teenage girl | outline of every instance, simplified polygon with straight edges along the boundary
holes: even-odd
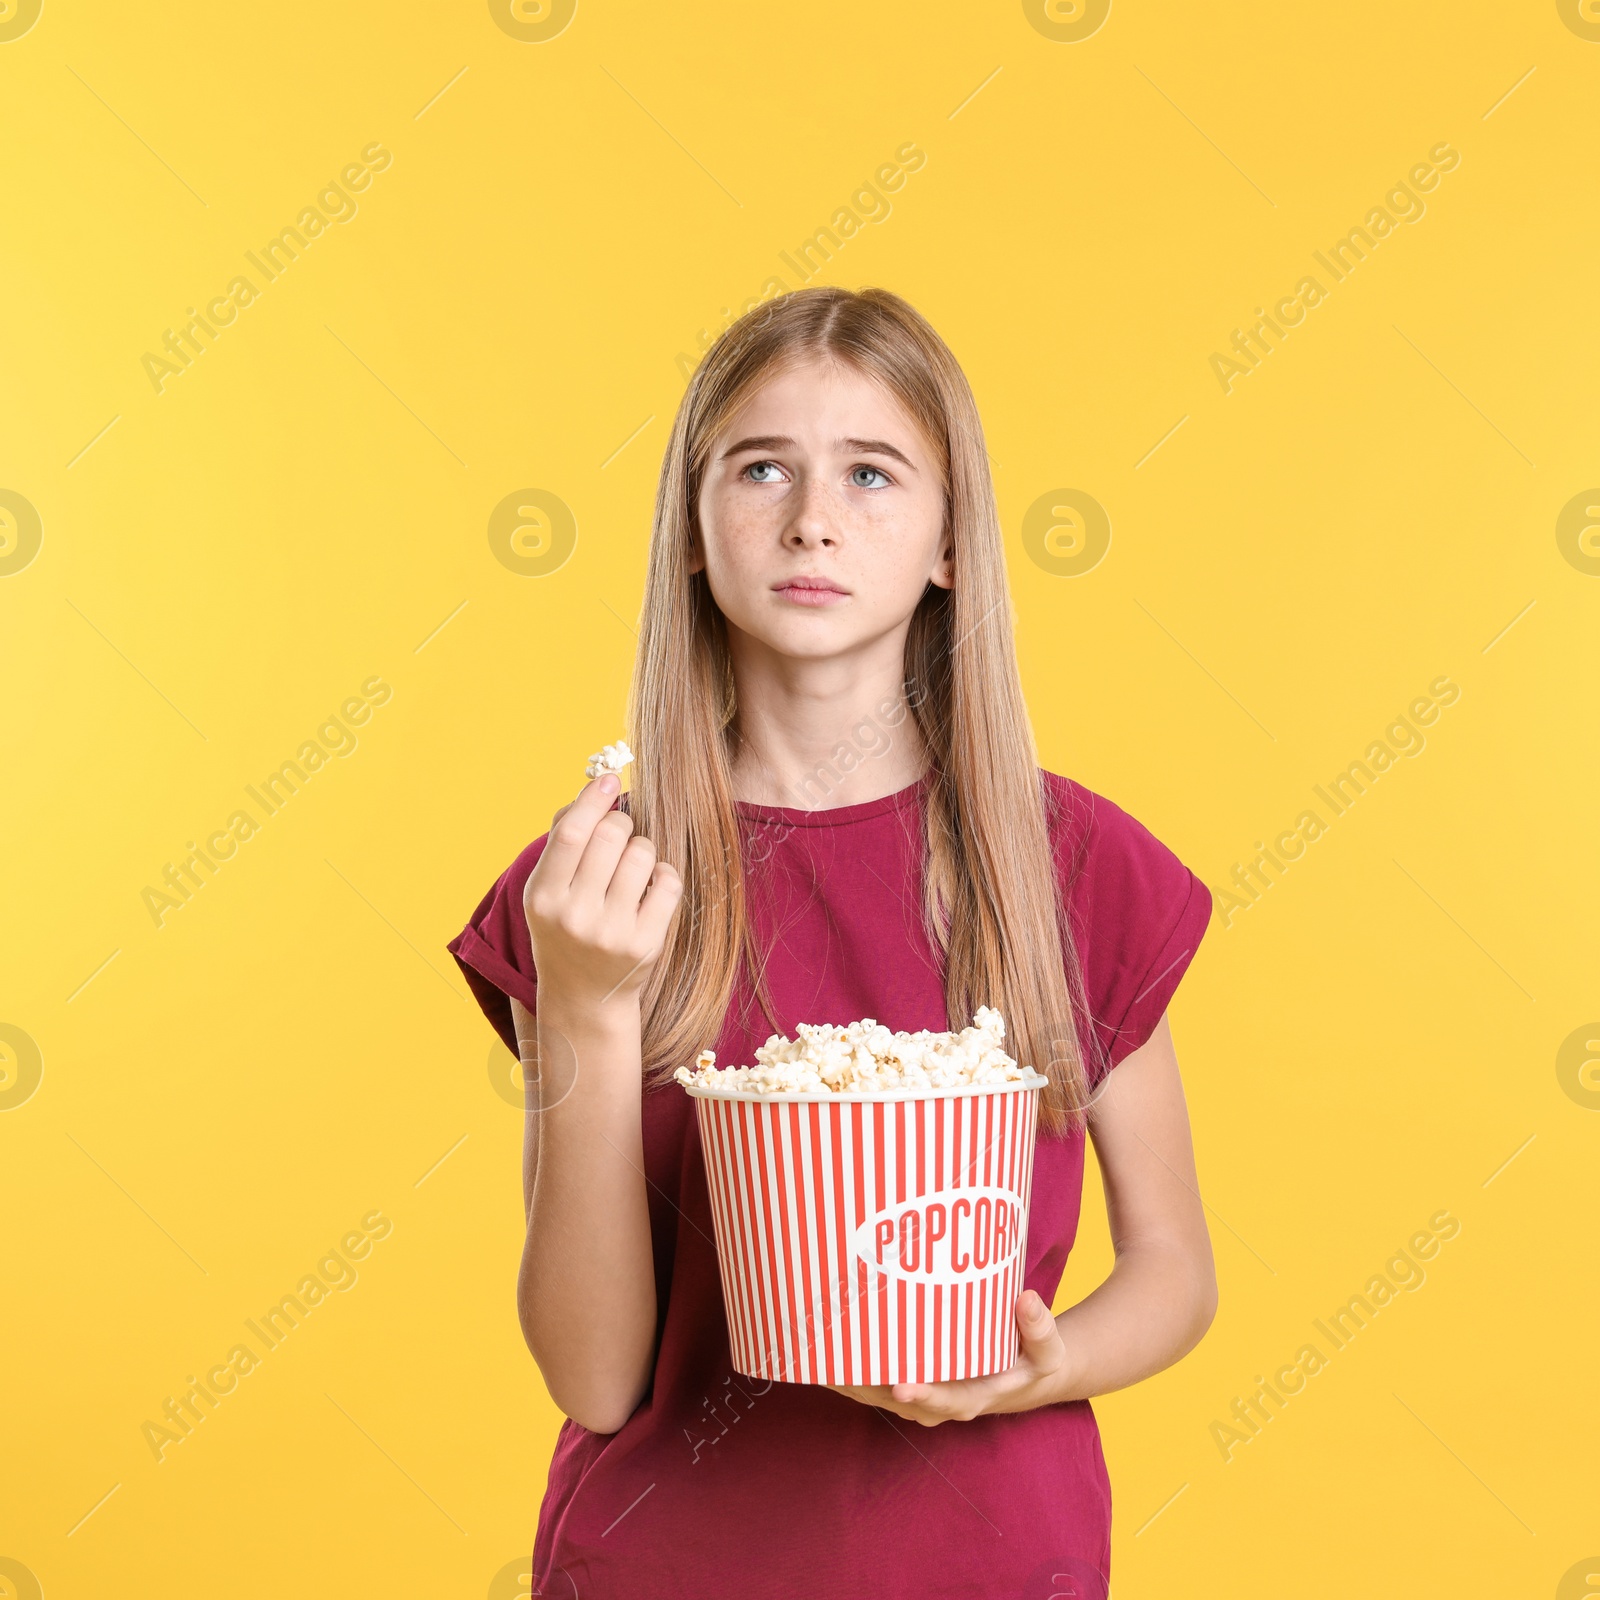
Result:
[[[538,1522],[533,1592],[595,1600],[1076,1595],[1104,1600],[1109,1586],[1111,1493],[1090,1399],[1173,1365],[1211,1324],[1218,1293],[1166,1007],[1209,922],[1210,893],[1173,853],[1111,801],[1038,766],[1015,659],[1003,549],[980,421],[964,373],[926,320],[892,293],[817,287],[787,294],[734,322],[707,354],[680,404],[660,475],[628,729],[635,758],[628,795],[611,774],[589,782],[503,874],[450,947],[498,1035],[529,1064],[523,1183],[527,1227],[518,1285],[521,1329],[564,1421]],[[770,1034],[867,1018],[907,1031],[966,1027],[981,1003],[1003,1013],[1008,1053],[1045,1072],[1015,1367],[977,1380],[865,1388],[754,1381],[733,1371],[694,1102],[670,1076],[709,1045],[720,1065],[747,1064]],[[1050,1314],[1079,1218],[1085,1135],[1095,1140],[1117,1260],[1108,1278],[1080,1303]]]

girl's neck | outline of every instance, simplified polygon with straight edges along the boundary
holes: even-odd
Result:
[[[872,663],[784,662],[777,672],[733,654],[738,710],[733,757],[734,798],[762,805],[822,810],[864,803],[897,792],[916,782],[928,767],[928,754],[902,680],[903,644],[897,644]]]

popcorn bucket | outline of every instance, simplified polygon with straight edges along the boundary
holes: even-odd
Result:
[[[868,1098],[816,1093],[759,1094],[691,1085],[707,1172],[734,1368],[747,1377],[858,1385],[940,1381],[988,1375],[1013,1366],[1020,1348],[1014,1309],[1025,1271],[1028,1210],[1040,1087],[1023,1082],[894,1092]]]

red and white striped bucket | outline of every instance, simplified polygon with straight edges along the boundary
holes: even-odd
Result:
[[[1013,1308],[1022,1288],[1039,1087],[1010,1084],[855,1099],[828,1095],[759,1095],[692,1086],[706,1164],[734,1368],[748,1377],[855,1385],[940,1381],[993,1374],[1013,1366],[1020,1346]]]

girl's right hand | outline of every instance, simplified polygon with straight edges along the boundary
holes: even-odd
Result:
[[[653,841],[635,833],[630,815],[610,808],[621,784],[611,773],[588,782],[576,799],[555,814],[544,850],[527,880],[523,897],[540,989],[560,995],[564,1003],[588,1009],[638,1001],[639,994],[664,946],[666,934],[683,892],[682,878],[671,864],[658,861]]]

